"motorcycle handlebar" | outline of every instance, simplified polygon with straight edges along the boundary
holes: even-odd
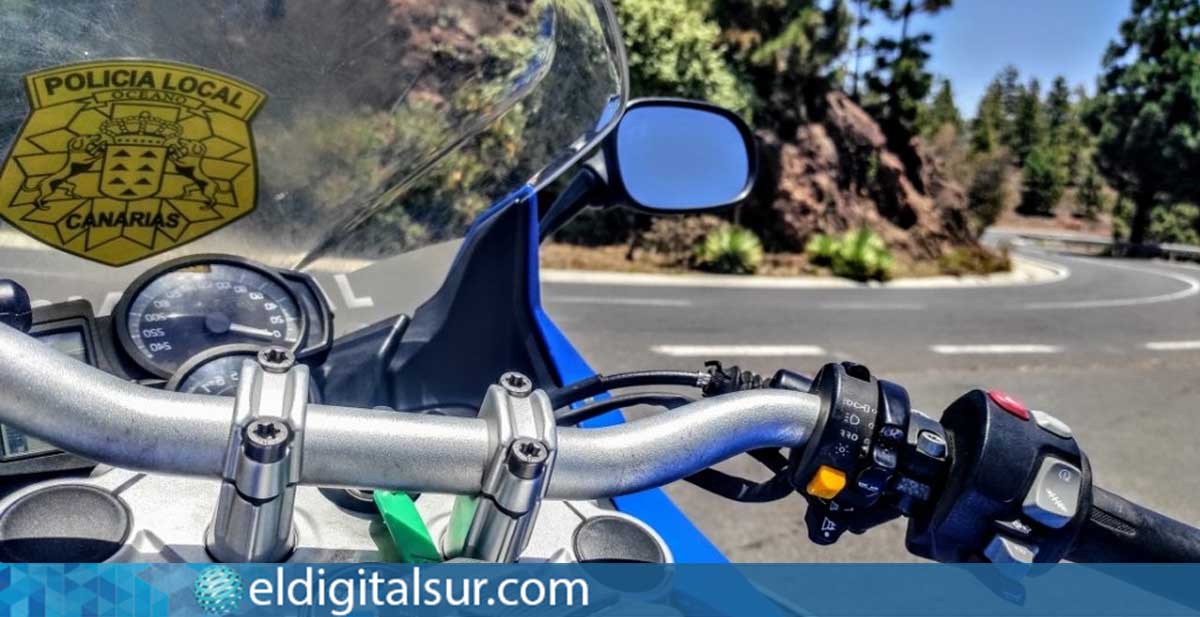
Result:
[[[0,417],[0,421],[76,454],[111,465],[138,470],[219,478],[221,474],[233,416],[234,399],[160,391],[130,383],[70,358],[9,327],[0,325]],[[815,395],[785,390],[757,390],[701,400],[664,414],[602,429],[561,428],[558,432],[558,454],[546,497],[553,499],[595,499],[640,491],[678,480],[740,453],[759,448],[804,446],[819,418],[819,400]],[[487,420],[411,414],[322,405],[309,405],[306,418],[301,481],[305,484],[464,494],[478,494],[493,445]]]
[[[1107,490],[1093,486],[1091,507],[1073,546],[1066,556],[1069,560],[1082,563],[1099,563],[1200,562],[1200,530],[1133,503]]]

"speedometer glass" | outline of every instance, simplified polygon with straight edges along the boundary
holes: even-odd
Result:
[[[186,265],[157,274],[135,293],[122,316],[121,330],[130,352],[142,366],[163,376],[170,375],[191,357],[210,348],[232,344],[278,345],[295,349],[304,336],[304,317],[293,294],[280,278],[263,269],[237,263],[214,262]]]

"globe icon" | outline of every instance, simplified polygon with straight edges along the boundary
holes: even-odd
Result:
[[[193,586],[194,596],[198,604],[204,613],[222,617],[229,615],[236,610],[243,596],[243,583],[237,572],[228,566],[214,565],[204,569],[197,578]]]

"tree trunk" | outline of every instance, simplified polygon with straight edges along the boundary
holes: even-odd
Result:
[[[1134,200],[1135,210],[1133,218],[1129,240],[1135,251],[1139,251],[1141,246],[1145,243],[1147,230],[1149,226],[1152,210],[1155,205],[1155,197],[1153,192],[1142,192],[1134,196]]]

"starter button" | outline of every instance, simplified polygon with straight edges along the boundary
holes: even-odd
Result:
[[[1043,460],[1032,485],[1023,503],[1023,509],[1026,516],[1048,527],[1057,529],[1066,525],[1075,515],[1078,509],[1081,486],[1081,473],[1079,468],[1056,458],[1047,456]]]

